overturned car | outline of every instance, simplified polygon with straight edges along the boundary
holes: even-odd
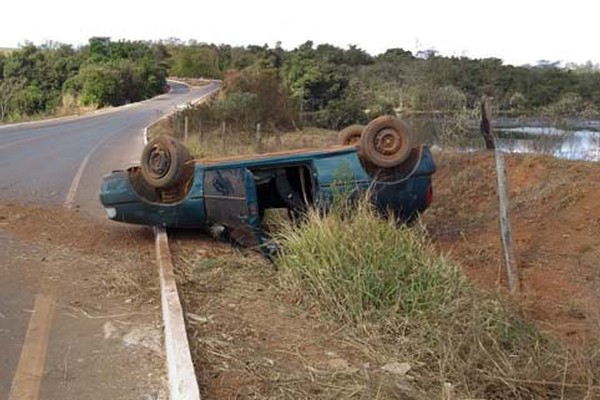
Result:
[[[125,170],[114,171],[103,179],[100,192],[100,199],[110,219],[127,223],[169,227],[203,229],[227,238],[245,246],[262,246],[266,240],[262,227],[265,210],[273,208],[286,208],[292,216],[301,216],[310,206],[327,211],[336,193],[347,192],[351,197],[370,190],[370,197],[377,209],[386,215],[391,213],[402,222],[410,222],[427,208],[432,200],[432,175],[435,171],[435,162],[428,146],[412,146],[409,129],[403,122],[393,117],[385,116],[371,121],[366,127],[355,125],[342,130],[339,135],[340,145],[325,149],[289,151],[229,158],[193,160],[184,145],[172,138],[160,137],[149,142],[142,153],[141,164]]]

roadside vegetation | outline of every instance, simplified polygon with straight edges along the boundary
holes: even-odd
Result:
[[[517,305],[492,292],[484,293],[467,280],[461,268],[435,250],[423,231],[398,226],[395,220],[382,220],[373,210],[368,201],[364,200],[356,204],[341,203],[326,216],[310,211],[305,224],[284,226],[278,236],[282,251],[275,262],[279,269],[282,285],[305,306],[320,316],[353,328],[369,344],[368,349],[376,359],[408,362],[417,387],[430,399],[449,385],[458,397],[479,398],[550,398],[555,397],[582,398],[597,390],[597,376],[591,384],[588,375],[599,366],[600,358],[593,352],[589,357],[570,352],[554,339],[540,333],[533,322],[520,311]]]
[[[370,398],[427,399],[436,398],[593,399],[600,395],[600,360],[597,345],[593,339],[576,345],[561,341],[558,336],[540,330],[520,301],[507,299],[503,292],[496,289],[483,290],[469,279],[455,257],[448,257],[431,240],[425,227],[399,227],[396,221],[381,219],[366,200],[352,206],[342,200],[326,215],[310,211],[301,225],[281,224],[274,235],[281,249],[271,265],[253,251],[239,251],[224,245],[207,242],[176,240],[176,263],[184,293],[190,334],[204,394],[217,398],[237,395],[258,398]]]
[[[113,42],[108,38],[91,38],[89,44],[78,49],[71,46],[52,42],[39,46],[28,44],[12,52],[0,55],[0,122],[8,122],[44,116],[74,114],[83,110],[109,106],[117,106],[146,99],[164,92],[166,87],[165,77],[167,72],[158,49],[148,43],[124,41]]]
[[[165,89],[165,77],[224,79],[226,87],[218,106],[220,120],[252,131],[259,122],[265,132],[283,128],[309,126],[332,129],[366,121],[383,114],[397,114],[404,118],[427,115],[438,139],[463,133],[474,110],[478,110],[481,95],[493,96],[498,115],[559,118],[578,116],[584,118],[597,117],[600,106],[600,74],[594,65],[569,65],[562,67],[556,63],[542,62],[532,66],[510,66],[495,58],[481,59],[442,56],[431,49],[414,53],[401,49],[390,49],[380,55],[372,55],[353,45],[343,49],[328,44],[314,45],[310,40],[292,50],[285,50],[278,44],[274,47],[253,45],[242,47],[170,40],[155,42],[112,41],[108,38],[95,37],[80,49],[52,42],[39,46],[28,44],[10,52],[0,53],[0,121],[8,121],[72,110],[77,107],[98,107],[123,104],[156,95]]]

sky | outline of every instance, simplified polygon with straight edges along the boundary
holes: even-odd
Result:
[[[374,55],[392,47],[414,51],[433,49],[446,56],[465,56],[473,58],[496,57],[514,65],[533,64],[541,60],[583,63],[589,60],[600,64],[599,28],[600,0],[543,1],[523,0],[435,0],[391,1],[377,0],[359,1],[305,0],[294,1],[254,0],[174,0],[161,2],[129,0],[3,0],[0,10],[0,47],[15,47],[28,41],[39,44],[49,40],[78,45],[84,44],[92,36],[108,36],[113,39],[156,40],[174,37],[184,40],[194,39],[200,42],[239,45],[253,44],[274,46],[279,40],[285,49],[291,49],[308,40],[318,43],[329,43],[342,47],[354,44]]]

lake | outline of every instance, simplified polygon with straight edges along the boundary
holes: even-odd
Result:
[[[600,161],[600,132],[589,130],[576,130],[572,131],[548,127],[516,127],[512,128],[497,128],[496,131],[498,136],[497,143],[500,149],[507,152],[520,153],[526,153],[547,154],[564,159],[594,161]]]

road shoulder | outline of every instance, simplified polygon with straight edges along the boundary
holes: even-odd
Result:
[[[39,394],[41,399],[103,399],[107,398],[132,399],[146,398],[167,399],[156,269],[154,265],[152,233],[149,229],[118,229],[113,225],[58,208],[2,205],[0,209],[2,238],[0,242],[5,261],[0,280],[10,276],[13,285],[25,286],[30,297],[24,302],[33,308],[35,295],[51,282],[56,288],[54,304],[54,319],[49,332],[47,357],[41,373]],[[22,310],[23,301],[13,307],[1,310],[6,319],[20,319],[22,332],[31,316],[31,309]],[[12,351],[7,357],[12,358],[11,367],[15,368],[22,343],[17,342],[25,336],[17,333],[10,344]],[[2,381],[12,382],[14,376],[2,376]],[[7,338],[1,330],[3,344]],[[75,238],[72,232],[80,232]]]

